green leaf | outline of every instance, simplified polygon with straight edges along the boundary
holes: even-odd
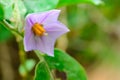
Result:
[[[5,19],[10,19],[11,18],[13,9],[12,8],[13,4],[13,0],[0,0],[0,3],[3,5],[5,14]]]
[[[0,20],[3,20],[4,18],[4,12],[3,7],[0,3]]]
[[[55,56],[54,57],[46,56],[45,57],[46,60],[48,64],[51,69],[57,69],[57,70],[65,72],[67,75],[67,80],[87,80],[85,72],[83,68],[76,60],[71,57],[66,53],[58,49],[55,49],[54,54]]]
[[[44,61],[40,62],[39,62],[36,67],[35,74],[35,80],[52,80],[50,75],[50,71],[49,71],[47,66],[46,63],[47,62],[42,62]]]
[[[2,42],[8,40],[12,35],[10,31],[6,29],[4,25],[2,25],[2,21],[0,21],[0,42]]]
[[[70,5],[83,3],[88,3],[98,5],[102,3],[102,1],[100,0],[73,0],[75,1],[71,0],[59,0],[58,7]]]
[[[28,12],[32,13],[30,12],[37,12],[44,11],[56,8],[56,6],[58,2],[58,0],[24,0],[24,3],[28,11]]]

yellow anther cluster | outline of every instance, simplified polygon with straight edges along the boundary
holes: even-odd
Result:
[[[45,29],[44,29],[42,24],[36,23],[32,26],[32,30],[34,34],[40,36],[44,35],[45,31],[46,33]]]

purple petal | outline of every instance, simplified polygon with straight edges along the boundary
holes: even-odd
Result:
[[[31,23],[29,19],[26,19],[25,28],[24,26],[25,31],[30,31],[32,27],[33,24]]]
[[[50,24],[53,22],[56,22],[58,19],[59,13],[60,15],[60,10],[51,10],[49,11],[48,12],[48,13],[41,22],[41,23],[45,25]]]
[[[42,36],[42,40],[44,45],[44,49],[42,51],[50,56],[54,56],[54,48],[55,40],[57,39],[53,39],[51,35],[47,36]]]
[[[60,10],[52,10],[48,11],[39,13],[36,13],[28,14],[26,18],[26,24],[30,24],[29,28],[30,26],[31,28],[33,24],[37,22],[37,23],[42,24],[46,24],[50,23],[54,21],[57,21],[58,15],[59,17]]]
[[[25,29],[29,30],[29,28],[30,30],[32,26],[36,23],[42,24],[41,23],[41,21],[47,16],[49,12],[44,12],[40,13],[36,13],[28,14],[26,18],[26,25]]]
[[[24,41],[25,51],[38,50],[42,51],[43,53],[45,49],[44,46],[42,39],[41,40],[40,36],[36,36],[32,33],[31,32],[26,34],[25,33]]]
[[[48,36],[50,36],[55,39],[59,37],[63,34],[70,31],[69,30],[64,24],[63,24],[58,21],[53,23],[52,23],[45,26],[44,27],[48,34]]]
[[[37,36],[33,36],[35,35],[31,33],[27,33],[26,35],[25,33],[24,42],[25,51],[38,50],[39,50],[43,53],[45,53],[51,56],[55,55],[53,53],[54,49],[53,51],[54,47],[54,44],[55,40],[53,40],[51,36],[42,36],[44,37]]]
[[[25,51],[30,51],[36,48],[34,38],[34,34],[32,32],[28,31],[26,33],[25,31],[24,41],[24,45]]]
[[[54,56],[54,51],[53,53],[54,49],[54,45],[57,38],[59,37],[63,34],[69,31],[69,30],[66,26],[59,22],[55,22],[57,23],[53,23],[46,26],[45,28],[48,34],[47,36],[42,36],[42,39],[44,46],[43,52],[51,56]]]

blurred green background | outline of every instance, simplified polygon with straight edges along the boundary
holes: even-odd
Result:
[[[67,25],[70,30],[70,32],[66,35],[61,36],[57,41],[55,47],[65,50],[81,64],[82,64],[86,71],[87,72],[88,80],[120,80],[120,28],[120,0],[102,0],[102,2],[96,2],[101,0],[73,0],[75,1],[67,0],[59,0],[61,1],[55,0],[41,0],[36,1],[28,0],[18,0],[19,5],[18,8],[20,8],[21,20],[25,21],[24,20],[24,17],[29,13],[42,11],[51,9],[56,8],[61,10],[61,13],[59,19],[62,22]],[[20,80],[22,79],[18,71],[19,65],[20,65],[20,61],[18,52],[18,45],[15,38],[10,31],[8,31],[0,22],[0,80]],[[8,22],[12,24],[12,19],[14,10],[13,9],[15,5],[13,6],[12,0],[1,0],[0,3],[2,6],[0,13],[3,7],[3,9],[5,13],[5,19],[9,21]],[[27,54],[24,55],[29,59],[33,58],[34,60],[38,61],[37,57],[36,56],[32,51]],[[34,70],[33,70],[29,72],[33,77],[34,73]],[[64,77],[64,76],[62,72],[61,75],[58,71],[58,76]],[[64,78],[62,79],[65,80]]]

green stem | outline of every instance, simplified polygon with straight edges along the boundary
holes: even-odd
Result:
[[[50,74],[52,80],[55,80],[53,76],[53,74],[50,69],[47,62],[44,60],[46,64],[46,68],[47,67]]]
[[[18,32],[15,28],[4,19],[5,20],[0,21],[0,24],[4,25],[6,29],[11,31],[14,35],[18,35],[22,37],[24,36]]]
[[[3,22],[5,26],[9,26],[6,28],[12,29],[10,30],[15,30],[13,26],[11,25],[4,19]]]
[[[26,59],[27,61],[24,49],[23,42],[21,39],[19,42],[18,40],[19,49],[19,53],[20,61],[20,65],[22,65],[24,67],[25,71],[25,75],[21,74],[23,75],[21,75],[23,80],[30,80],[31,77],[28,70],[26,66]]]
[[[20,41],[18,42],[19,48],[19,53],[21,64],[25,64],[26,59],[25,52],[23,48],[22,41]]]
[[[35,50],[34,51],[35,53],[40,60],[43,61],[44,59],[43,55],[39,52],[41,51]]]
[[[35,52],[38,57],[41,61],[45,62],[47,68],[50,74],[52,80],[55,80],[51,71],[49,67],[47,62],[46,61],[43,54],[42,56],[40,52],[40,51],[35,50],[34,52]]]

